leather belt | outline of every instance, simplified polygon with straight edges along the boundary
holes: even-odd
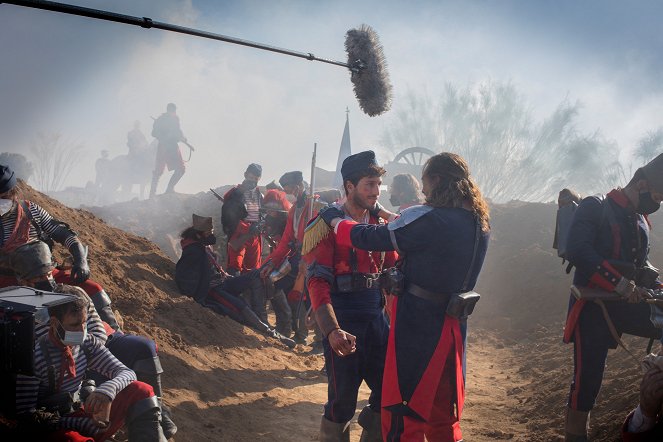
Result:
[[[440,293],[431,291],[412,283],[407,283],[405,291],[417,297],[430,301],[440,303],[446,302],[452,294],[444,293]]]
[[[334,282],[334,291],[338,293],[345,293],[369,289],[373,289],[380,290],[379,274],[363,273],[354,273],[352,274],[340,275],[335,277]]]

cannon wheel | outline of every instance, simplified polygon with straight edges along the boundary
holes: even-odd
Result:
[[[435,155],[435,152],[429,149],[422,147],[412,147],[404,150],[397,154],[392,162],[404,164],[423,166],[423,165],[427,159]]]

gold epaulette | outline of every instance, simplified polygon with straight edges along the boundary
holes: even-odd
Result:
[[[317,245],[327,237],[332,230],[324,221],[323,219],[317,216],[306,226],[302,243],[302,248],[301,252],[302,256],[306,255],[312,251]]]

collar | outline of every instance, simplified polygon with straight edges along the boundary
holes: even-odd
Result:
[[[619,206],[625,209],[628,209],[630,205],[630,201],[621,188],[617,188],[610,191],[606,196],[611,199]]]
[[[180,244],[182,248],[183,249],[188,246],[195,243],[199,243],[200,241],[188,238],[187,238],[180,240]]]

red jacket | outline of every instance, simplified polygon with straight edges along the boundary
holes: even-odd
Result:
[[[309,277],[307,285],[314,310],[317,310],[320,305],[332,303],[330,295],[334,276],[352,273],[350,258],[352,247],[337,244],[335,233],[330,232],[328,236],[317,245],[315,249],[307,255],[307,262],[311,263],[309,270]],[[355,248],[357,266],[356,271],[362,273],[378,273],[383,269],[394,266],[397,258],[397,253],[393,251],[381,252],[370,252]],[[377,218],[371,217],[368,224],[377,224],[381,222]]]
[[[302,208],[294,205],[289,209],[287,221],[285,229],[279,241],[277,246],[266,259],[271,260],[275,268],[279,267],[283,261],[293,250],[292,245],[301,246],[303,239],[305,227],[308,223],[308,216],[311,199],[307,198],[306,202]],[[298,220],[297,226],[295,226],[296,220]],[[315,217],[317,213],[312,214]]]

